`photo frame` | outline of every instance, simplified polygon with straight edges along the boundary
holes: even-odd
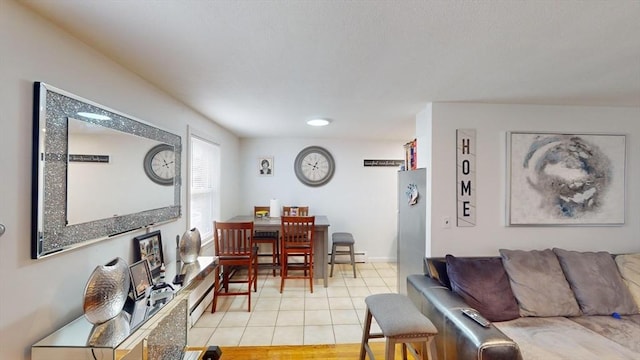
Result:
[[[153,286],[153,281],[150,270],[148,260],[146,259],[142,259],[129,266],[130,273],[133,298],[137,300],[143,297],[148,287]]]
[[[160,229],[140,236],[134,237],[134,247],[135,259],[136,261],[146,259],[148,262],[152,278],[159,276],[161,266],[164,261],[163,253],[163,249]]]
[[[274,174],[274,158],[272,157],[259,157],[258,160],[257,164],[258,168],[258,175],[261,176],[273,176]]]
[[[509,226],[526,225],[540,225],[544,226],[561,225],[621,225],[625,223],[626,136],[621,134],[603,134],[532,132],[508,132],[507,137],[507,222]]]

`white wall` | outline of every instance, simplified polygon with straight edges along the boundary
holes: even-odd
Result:
[[[330,233],[342,231],[352,232],[356,240],[355,251],[367,251],[370,261],[395,261],[396,256],[397,190],[397,167],[363,167],[363,159],[403,159],[403,142],[314,139],[272,139],[245,139],[241,141],[242,182],[242,213],[251,214],[255,205],[268,205],[271,198],[279,199],[282,205],[309,205],[311,215],[327,215],[331,224],[329,229]],[[336,162],[336,169],[333,179],[327,184],[320,187],[308,187],[297,180],[293,167],[294,160],[299,151],[310,145],[322,146],[330,151]],[[274,156],[274,175],[270,177],[258,176],[258,159],[265,156]]]
[[[29,359],[31,345],[82,314],[82,295],[86,280],[95,267],[119,256],[131,263],[133,255],[132,239],[143,231],[131,233],[39,260],[31,260],[30,255],[31,164],[33,81],[42,81],[182,136],[185,149],[187,124],[208,135],[224,149],[223,166],[225,173],[222,180],[223,194],[222,202],[223,216],[231,216],[237,212],[238,185],[239,172],[238,139],[121,67],[13,1],[1,0],[0,8],[0,172],[2,180],[0,190],[0,223],[6,224],[6,233],[0,237],[0,267],[2,291],[0,298],[0,359]],[[175,259],[174,237],[187,229],[185,216],[178,220],[158,227],[162,231],[166,256],[170,261]],[[186,149],[182,161],[182,178],[186,177]],[[186,191],[183,186],[182,198],[184,215]]]
[[[431,149],[432,171],[432,225],[427,244],[433,256],[442,256],[448,253],[456,255],[496,255],[499,248],[522,249],[539,249],[555,247],[581,251],[605,250],[616,253],[640,251],[640,191],[637,186],[640,175],[640,108],[575,107],[434,103],[432,107]],[[560,227],[505,227],[506,167],[506,131],[548,131],[600,133],[619,133],[627,135],[626,224],[622,226]],[[457,228],[454,221],[451,228],[442,228],[442,217],[456,218],[456,131],[460,128],[477,128],[477,173],[476,182],[477,222],[475,227]]]

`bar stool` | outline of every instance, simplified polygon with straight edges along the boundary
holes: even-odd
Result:
[[[423,360],[437,360],[434,338],[438,332],[433,323],[418,310],[407,296],[394,293],[371,295],[365,298],[366,309],[365,321],[359,359],[364,360],[367,354],[371,360],[375,360],[369,344],[369,339],[376,338],[386,338],[385,351],[385,360],[393,360],[395,356],[395,344],[402,344],[402,359],[407,360],[407,349],[411,350],[412,355]],[[372,317],[376,320],[383,333],[370,333]],[[420,345],[419,350],[414,347]]]
[[[332,236],[332,249],[330,262],[331,264],[330,276],[333,277],[334,264],[352,264],[354,278],[356,278],[356,268],[355,263],[354,244],[355,242],[352,234],[347,232],[335,232]],[[340,261],[336,262],[335,257],[337,255],[350,255],[350,261]],[[340,247],[348,247],[348,250],[337,250],[338,245]]]

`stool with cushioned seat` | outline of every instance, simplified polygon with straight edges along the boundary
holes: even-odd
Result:
[[[332,246],[331,257],[330,261],[331,265],[330,276],[333,277],[334,264],[347,264],[347,263],[352,265],[354,278],[356,278],[356,271],[355,260],[354,245],[355,241],[353,235],[347,232],[336,232],[332,234]],[[335,257],[337,255],[350,255],[350,261],[340,261],[336,262]],[[348,247],[348,250],[337,250],[337,247]]]
[[[365,298],[366,311],[362,342],[360,352],[360,360],[364,360],[367,353],[370,359],[374,360],[374,356],[369,346],[368,339],[377,338],[386,338],[385,355],[385,360],[392,360],[395,356],[395,344],[402,343],[403,360],[407,360],[407,343],[413,356],[425,360],[437,360],[435,345],[433,341],[438,331],[431,321],[418,310],[407,296],[393,293],[371,295]],[[374,318],[383,333],[370,333],[372,317]],[[420,344],[420,349],[414,348],[415,344]]]

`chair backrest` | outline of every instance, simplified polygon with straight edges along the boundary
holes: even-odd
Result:
[[[269,206],[254,206],[254,214],[253,212],[254,217],[262,217],[269,216],[270,208]]]
[[[283,208],[282,212],[283,216],[308,216],[309,214],[309,207],[307,206],[283,206]]]
[[[315,230],[315,216],[283,216],[281,219],[281,240],[284,245],[291,244],[300,244],[310,243],[313,249],[313,242]]]
[[[254,226],[253,222],[216,222],[214,224],[214,244],[216,256],[242,256],[251,255],[252,251],[252,239]]]

